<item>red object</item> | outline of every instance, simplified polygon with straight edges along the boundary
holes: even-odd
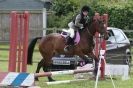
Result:
[[[18,21],[17,17],[18,19],[16,11],[13,11],[11,14],[11,23],[10,36],[10,46],[9,59],[10,57],[9,61],[9,65],[8,68],[9,66],[8,71],[12,71],[13,72],[17,70],[15,70],[16,66],[16,61],[17,49],[16,44],[17,46],[17,36],[18,32],[17,27],[18,29],[18,23],[17,25]]]
[[[27,68],[26,66],[27,64],[27,55],[28,51],[27,53],[28,49],[28,35],[29,21],[29,14],[26,10],[24,13],[24,30],[23,34],[24,32],[23,36],[24,34],[23,38],[24,36],[23,41],[23,57],[22,64],[23,62],[22,67],[22,71],[25,72],[26,72]]]
[[[12,11],[11,14],[11,21],[10,36],[10,47],[9,58],[9,62],[8,71],[13,72],[26,72],[27,68],[27,54],[28,42],[28,38],[29,22],[29,13],[27,11],[22,14],[18,14],[16,11]]]
[[[101,77],[100,75],[101,79],[104,79],[105,71],[105,65],[106,51],[106,40],[103,40],[103,38],[101,42],[100,40],[101,40],[99,37],[99,33],[96,33],[95,36],[96,37],[95,42],[95,54],[97,58],[99,55],[99,53],[100,49],[105,50],[105,56],[102,60],[101,58],[101,69],[100,67],[101,73]],[[104,14],[103,16],[100,16],[99,13],[95,13],[96,18],[100,18],[104,20],[105,22],[105,26],[107,30],[108,22],[108,14]]]
[[[101,79],[104,79],[105,71],[105,65],[106,61],[105,63],[106,56],[106,52],[105,53],[104,57],[101,61]],[[108,14],[104,14],[103,16],[104,22],[105,20],[105,26],[107,31],[108,23]],[[101,48],[106,51],[106,46],[106,40],[103,40],[101,43]]]
[[[96,36],[95,41],[95,55],[98,59],[99,53],[99,33],[97,32],[96,31],[95,38]],[[98,19],[100,17],[99,13],[95,13],[96,18],[93,19]]]

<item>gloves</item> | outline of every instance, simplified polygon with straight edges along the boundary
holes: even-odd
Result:
[[[82,29],[84,28],[84,25],[82,24],[81,23],[79,28]]]

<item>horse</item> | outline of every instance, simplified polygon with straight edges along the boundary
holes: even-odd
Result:
[[[95,46],[94,41],[94,37],[96,32],[99,32],[102,36],[103,34],[103,38],[107,40],[108,38],[108,33],[107,33],[104,21],[101,17],[93,16],[92,20],[86,25],[84,29],[80,30],[80,40],[78,44],[76,45],[70,50],[68,52],[64,51],[64,47],[66,46],[66,38],[64,37],[59,33],[52,33],[47,35],[43,37],[37,37],[33,39],[32,40],[29,45],[28,50],[27,64],[32,64],[32,58],[35,45],[38,39],[40,39],[39,44],[39,51],[42,57],[43,57],[39,63],[38,64],[36,71],[36,73],[40,73],[39,72],[42,66],[44,72],[48,72],[52,63],[52,57],[58,54],[71,55],[78,55],[79,57],[84,59],[86,54],[88,56],[89,56],[94,59],[95,63],[94,73],[95,77],[97,73],[99,58],[94,55],[93,50]],[[48,80],[50,81],[54,81],[54,79],[50,76],[48,76]],[[38,80],[37,76],[35,79]]]

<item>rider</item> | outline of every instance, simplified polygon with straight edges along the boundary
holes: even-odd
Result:
[[[74,46],[74,40],[75,32],[79,29],[81,29],[82,30],[88,22],[89,18],[88,14],[90,11],[90,7],[86,5],[82,7],[81,12],[77,15],[76,16],[68,25],[69,26],[69,30],[68,30],[70,33],[70,35],[67,41],[67,46],[63,49],[66,51],[68,51],[69,47]]]

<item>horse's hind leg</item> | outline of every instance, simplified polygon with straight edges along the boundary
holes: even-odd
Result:
[[[50,66],[43,66],[43,71],[45,72],[49,72],[51,68],[51,64]],[[48,76],[48,80],[51,81],[56,81],[50,76]]]
[[[44,56],[43,55],[45,62],[44,60],[43,69],[44,72],[49,72],[51,69],[52,64],[51,66],[52,62],[53,53],[48,52],[50,53],[45,53]],[[50,76],[48,76],[48,81],[54,81],[56,80],[52,80],[54,79]]]
[[[42,66],[43,68],[44,73],[45,72],[49,72],[51,68],[51,64],[50,66],[45,66],[45,62],[43,58],[38,64],[36,71],[36,73],[40,73],[39,72],[41,68]],[[48,80],[51,81],[55,81],[54,78],[53,80],[51,76],[48,76]],[[39,80],[38,77],[35,77],[35,80],[38,81]]]
[[[93,52],[90,54],[88,55],[93,58],[95,62],[94,66],[95,64],[94,73],[95,78],[96,77],[98,69],[98,65],[99,59],[95,56]]]
[[[41,68],[42,66],[43,68],[44,63],[44,59],[42,59],[38,64],[37,66],[36,73],[40,73],[39,72]],[[38,81],[38,77],[35,77],[35,80]]]

